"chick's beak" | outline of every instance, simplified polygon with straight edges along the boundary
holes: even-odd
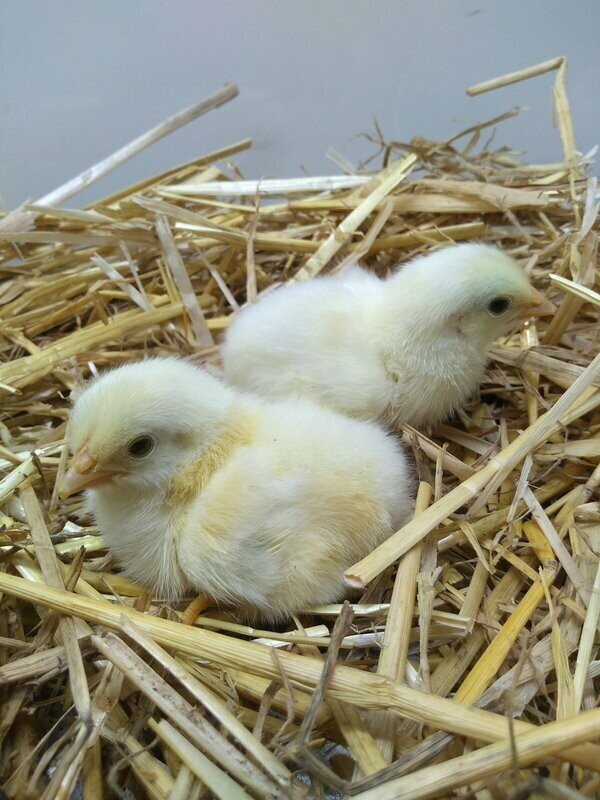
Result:
[[[536,290],[532,289],[528,302],[521,306],[518,315],[518,319],[528,319],[534,317],[539,317],[553,314],[556,310],[556,307],[540,293]]]
[[[109,480],[118,473],[116,471],[99,469],[97,462],[90,456],[86,448],[84,447],[74,455],[69,468],[63,479],[59,493],[60,499],[65,499],[77,492],[89,487]]]

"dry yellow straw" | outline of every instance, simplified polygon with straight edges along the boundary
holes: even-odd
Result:
[[[567,390],[547,413],[542,416],[499,453],[490,459],[487,465],[471,477],[464,481],[421,514],[416,517],[362,560],[348,569],[345,575],[346,582],[353,587],[362,587],[422,539],[441,522],[470,500],[482,497],[482,490],[488,483],[496,488],[521,460],[549,437],[558,428],[557,424],[600,375],[600,355],[598,355],[571,387]]]
[[[32,539],[36,548],[36,553],[44,578],[48,584],[59,590],[64,590],[64,583],[59,569],[57,560],[37,497],[32,487],[21,488],[21,498],[30,526]],[[70,616],[60,617],[59,626],[69,670],[69,677],[73,699],[79,715],[84,721],[89,722],[91,718],[90,695],[74,622]]]
[[[406,553],[399,561],[387,618],[383,641],[377,667],[377,674],[402,682],[404,678],[409,644],[419,568],[421,557],[421,542]],[[389,764],[393,760],[395,736],[398,721],[396,717],[380,712],[376,712],[371,715],[370,722],[372,730],[376,733],[376,742],[385,760]],[[430,484],[422,482],[419,487],[415,504],[416,515],[426,509],[430,502],[432,491]]]
[[[141,330],[147,331],[152,327],[172,319],[180,314],[183,308],[182,304],[171,304],[166,308],[148,312],[134,310],[121,313],[111,320],[109,324],[97,323],[76,331],[51,344],[32,355],[25,356],[0,366],[0,383],[5,383],[17,388],[22,388],[47,375],[63,361],[83,351],[98,348],[125,335]]]
[[[77,616],[119,630],[124,619],[129,619],[163,646],[234,669],[242,668],[251,673],[279,680],[280,673],[273,660],[270,648],[238,640],[231,637],[153,617],[100,600],[93,600],[0,572],[0,591],[67,614]],[[452,700],[428,694],[383,677],[338,665],[331,677],[328,690],[334,698],[365,708],[386,708],[416,721],[460,735],[487,741],[495,741],[509,737],[509,723],[504,717],[483,710],[461,705]],[[320,679],[324,663],[311,658],[280,652],[277,658],[291,683],[302,688],[315,687]],[[581,746],[576,748],[564,747],[559,756],[592,770],[598,759],[595,749]],[[528,723],[514,721],[516,732],[524,732],[532,728]]]
[[[338,226],[334,232],[324,241],[317,251],[309,259],[305,265],[295,276],[295,281],[302,281],[313,277],[321,271],[341,247],[349,241],[352,235],[377,206],[408,174],[416,162],[417,158],[415,154],[410,154],[392,165],[382,172],[382,181],[376,181],[377,184],[373,190]]]
[[[484,131],[519,113],[515,108],[440,142],[414,136],[409,144],[386,140],[379,129],[370,140],[382,150],[359,170],[335,156],[347,176],[247,182],[228,157],[251,144],[241,141],[114,192],[83,211],[32,204],[6,216],[0,226],[0,259],[4,267],[0,306],[0,389],[4,412],[0,426],[0,547],[7,568],[0,571],[0,686],[4,686],[0,738],[8,755],[5,792],[11,796],[69,797],[82,775],[85,800],[111,790],[108,769],[114,763],[121,786],[132,777],[150,800],[199,800],[201,792],[279,797],[299,793],[288,772],[308,770],[314,791],[364,792],[410,774],[399,786],[410,796],[498,795],[557,786],[538,777],[543,769],[571,790],[592,797],[599,787],[570,763],[598,771],[600,744],[564,741],[560,756],[548,765],[545,752],[531,770],[514,767],[495,783],[496,765],[477,779],[477,762],[443,761],[495,740],[508,744],[510,715],[516,737],[593,707],[592,682],[600,672],[596,651],[600,574],[596,576],[600,434],[600,375],[537,443],[539,415],[557,412],[597,351],[599,182],[586,174],[593,154],[578,154],[565,87],[565,59],[559,58],[475,87],[478,93],[554,70],[553,104],[563,152],[555,164],[527,164],[511,151],[483,146]],[[243,625],[236,610],[200,617],[196,630],[184,627],[173,610],[122,576],[110,562],[103,540],[85,527],[82,497],[59,501],[56,492],[66,465],[65,435],[70,393],[91,373],[153,356],[180,355],[217,370],[219,337],[243,302],[292,279],[307,263],[335,273],[358,258],[383,277],[399,259],[475,237],[525,261],[533,284],[556,302],[558,312],[492,346],[480,404],[426,435],[404,426],[402,433],[414,453],[419,478],[435,486],[435,501],[467,482],[432,509],[447,516],[425,538],[421,603],[414,609],[414,562],[433,512],[417,508],[413,522],[397,539],[397,575],[392,592],[393,565],[383,570],[354,608],[354,630],[341,642],[351,661],[335,658],[338,641],[328,633],[341,603],[303,609],[307,626],[283,632]],[[317,751],[328,743],[346,746],[364,778],[351,788],[342,784],[352,766],[346,756],[322,764]],[[222,737],[212,756],[186,726],[199,716]],[[378,201],[378,194],[409,153],[417,157],[411,172]],[[76,716],[84,706],[76,681],[89,684],[91,727]],[[57,720],[45,697],[60,700],[66,715],[55,738],[51,728]],[[406,656],[407,636],[419,645],[420,675]],[[493,461],[520,433],[519,446],[503,464]],[[116,635],[92,629],[80,614],[116,630]],[[141,712],[154,696],[158,694],[155,720]],[[20,502],[36,489],[36,514]],[[523,635],[529,628],[538,641],[525,650]],[[122,707],[118,701],[123,684],[133,693]],[[62,637],[60,626],[73,625],[77,637]],[[325,692],[323,662],[334,672]],[[57,569],[69,591],[55,590]],[[565,574],[554,586],[554,561]],[[143,751],[155,735],[163,737],[151,751]],[[280,196],[275,203],[261,203],[269,192]],[[438,731],[421,742],[421,729]],[[389,767],[394,750],[402,759]],[[70,668],[67,651],[79,662]]]
[[[466,91],[469,96],[474,96],[532,78],[539,76],[558,69],[562,66],[566,59],[561,56],[521,70],[506,74],[468,88]]]
[[[465,703],[473,703],[487,688],[504,662],[523,628],[544,598],[544,591],[542,583],[539,579],[530,588],[516,608],[503,625],[474,667],[473,667],[456,693],[455,701]],[[555,570],[548,570],[549,580],[553,579]]]
[[[484,778],[490,778],[511,767],[515,756],[520,766],[525,766],[557,754],[568,740],[572,745],[600,738],[600,709],[594,709],[562,721],[548,723],[532,731],[518,735],[514,742],[500,742],[486,746],[466,755],[417,771],[411,775],[390,781],[375,788],[355,795],[356,800],[423,800],[434,797],[446,796],[452,789],[466,786]]]
[[[161,216],[157,219],[156,229],[164,254],[166,262],[171,271],[173,278],[191,322],[197,344],[201,347],[214,347],[214,341],[195,293],[190,279],[166,218]]]
[[[551,274],[548,276],[551,283],[574,295],[584,301],[591,303],[600,308],[600,294],[587,286],[577,283],[559,275]]]
[[[223,726],[255,759],[257,763],[262,765],[272,777],[282,785],[286,785],[289,780],[291,773],[264,745],[249,733],[233,712],[228,708],[227,704],[220,699],[203,684],[196,679],[175,659],[130,621],[125,619],[122,626],[123,631],[135,642],[140,645],[156,660],[166,667],[169,671]]]
[[[177,113],[132,141],[102,161],[96,164],[58,188],[36,201],[37,206],[54,206],[59,205],[111,172],[140,152],[171,133],[215,108],[220,106],[236,97],[239,91],[235,84],[229,83],[222,89],[205,100],[195,104]],[[17,210],[0,221],[0,231],[19,231],[30,225],[36,219],[36,214]]]
[[[600,612],[600,561],[599,561],[591,595],[589,603],[579,645],[574,678],[574,710],[579,711],[583,696],[591,652],[596,634]]]
[[[151,719],[150,727],[177,755],[183,762],[206,786],[219,800],[251,800],[251,796],[246,793],[228,774],[214,764],[195,747],[175,728],[165,719],[158,723]]]

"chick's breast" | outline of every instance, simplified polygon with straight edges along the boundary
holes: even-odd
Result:
[[[353,266],[337,277],[300,284],[273,291],[253,306],[247,308],[235,319],[228,332],[222,351],[225,376],[229,384],[268,398],[284,398],[296,395],[310,398],[349,415],[366,419],[378,419],[389,403],[394,386],[382,363],[373,329],[378,323],[379,299],[384,285],[377,277]]]
[[[252,444],[239,450],[214,476],[191,507],[179,541],[178,560],[192,586],[218,599],[235,603],[239,608],[258,609],[262,617],[275,619],[285,617],[311,604],[336,601],[344,594],[343,571],[365,555],[398,528],[407,517],[411,506],[411,478],[402,448],[376,426],[347,419],[301,400],[265,407]]]

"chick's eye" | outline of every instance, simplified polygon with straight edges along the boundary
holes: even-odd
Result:
[[[151,435],[143,435],[138,437],[137,437],[130,442],[128,446],[128,453],[135,458],[141,458],[149,454],[154,449],[155,441]]]
[[[488,304],[487,309],[490,314],[495,316],[499,316],[507,312],[511,305],[511,301],[509,297],[501,296],[492,298]]]

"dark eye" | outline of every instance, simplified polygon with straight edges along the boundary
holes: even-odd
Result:
[[[487,309],[489,313],[495,316],[499,316],[507,312],[511,305],[511,298],[504,296],[499,296],[492,299],[488,304]]]
[[[136,458],[141,458],[149,454],[154,449],[155,441],[153,437],[149,435],[142,435],[137,437],[130,442],[128,446],[128,451],[130,455]]]

